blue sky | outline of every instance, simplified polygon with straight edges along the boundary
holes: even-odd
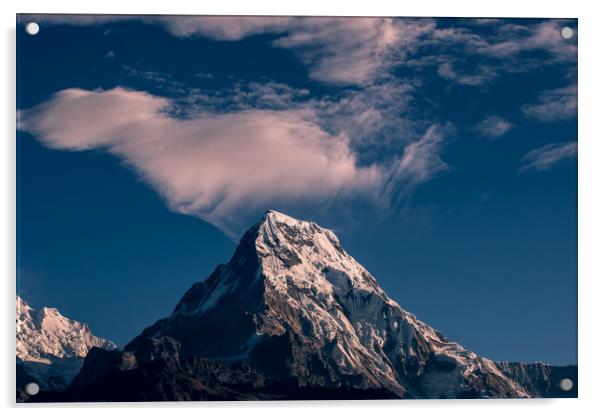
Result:
[[[34,306],[56,306],[66,315],[89,323],[95,332],[123,344],[154,320],[169,314],[185,290],[231,256],[238,237],[268,209],[274,209],[333,228],[348,251],[371,271],[391,297],[408,310],[464,346],[493,359],[576,364],[577,206],[576,20],[525,19],[253,18],[47,15],[22,17],[22,22],[40,21],[40,34],[31,37],[18,29],[18,290]],[[575,30],[571,40],[559,36],[564,25]]]

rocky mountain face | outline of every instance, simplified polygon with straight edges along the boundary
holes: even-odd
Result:
[[[270,210],[259,223],[247,231],[229,262],[217,267],[207,280],[193,285],[183,297],[171,315],[147,328],[121,351],[91,350],[82,369],[66,392],[58,396],[46,396],[43,400],[212,400],[316,398],[434,398],[539,397],[541,388],[554,378],[549,375],[540,377],[538,369],[510,363],[500,364],[481,357],[446,338],[389,298],[372,275],[345,251],[334,234],[314,223],[298,220]],[[117,386],[131,386],[133,381],[143,384],[125,393]]]
[[[577,387],[578,375],[577,366],[553,366],[539,362],[534,363],[506,362],[498,362],[497,365],[504,374],[518,382],[532,397],[538,397],[547,398],[576,397],[578,386]],[[573,385],[570,390],[563,390],[560,386],[563,379],[569,379]]]
[[[57,309],[44,307],[38,310],[32,309],[22,298],[16,297],[16,349],[17,371],[17,388],[21,387],[30,382],[35,382],[39,385],[41,390],[61,390],[65,388],[79,371],[89,350],[94,347],[111,350],[116,348],[115,343],[93,335],[88,325],[64,317]]]

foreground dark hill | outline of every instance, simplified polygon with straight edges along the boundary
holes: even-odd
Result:
[[[372,275],[343,250],[335,234],[313,223],[301,221],[270,210],[260,222],[244,235],[230,262],[219,266],[206,281],[195,284],[184,296],[170,316],[147,328],[120,352],[93,349],[66,393],[40,397],[39,400],[208,400],[378,398],[510,398],[555,396],[557,377],[572,370],[558,370],[544,364],[529,365],[508,363],[498,364],[463,348],[403,309],[385,294]]]

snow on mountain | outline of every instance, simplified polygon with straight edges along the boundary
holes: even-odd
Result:
[[[21,298],[17,295],[16,302],[16,351],[17,363],[24,368],[25,372],[35,379],[41,385],[42,389],[51,389],[64,388],[71,380],[79,370],[89,350],[94,347],[112,350],[117,348],[113,342],[93,335],[89,327],[85,324],[70,319],[61,315],[57,309],[45,307],[38,310],[32,308]]]
[[[577,397],[578,385],[578,375],[577,366],[572,365],[566,366],[553,366],[541,362],[529,363],[511,362],[503,361],[495,363],[502,372],[517,382],[531,395],[537,397]],[[573,387],[569,389],[563,388],[562,381],[569,379]]]
[[[385,293],[371,274],[344,250],[334,233],[311,222],[301,221],[274,211],[268,211],[262,220],[245,234],[229,263],[220,265],[207,280],[196,284],[185,294],[171,316],[152,325],[125,347],[129,369],[165,354],[164,342],[178,346],[180,356],[203,356],[225,362],[244,362],[260,373],[276,379],[293,378],[299,386],[318,386],[329,388],[384,389],[400,397],[439,398],[472,397],[528,397],[529,393],[491,361],[463,348],[403,309]]]

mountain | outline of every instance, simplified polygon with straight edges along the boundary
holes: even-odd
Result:
[[[39,385],[41,390],[60,390],[65,388],[79,371],[88,352],[91,348],[96,347],[110,350],[116,349],[116,345],[110,341],[93,335],[91,331],[87,325],[64,317],[57,309],[44,307],[38,310],[31,308],[24,300],[17,296],[16,301],[16,348],[17,370],[17,388],[23,388],[28,382],[35,382]]]
[[[497,365],[504,374],[518,382],[532,397],[552,398],[573,397],[577,397],[578,385],[577,387],[578,375],[577,366],[572,365],[566,366],[552,366],[541,362],[531,363],[509,362],[498,362]],[[566,391],[561,388],[561,380],[568,379],[574,384],[571,390]]]
[[[344,250],[334,233],[311,222],[301,221],[274,211],[268,211],[259,223],[246,232],[230,261],[219,266],[207,279],[192,286],[183,297],[170,316],[146,328],[121,351],[91,350],[82,369],[63,395],[47,396],[44,400],[220,400],[316,398],[511,398],[542,396],[538,390],[543,384],[530,376],[529,369],[510,363],[502,366],[463,348],[403,309],[383,291],[373,276]],[[122,389],[136,384],[136,389]]]

